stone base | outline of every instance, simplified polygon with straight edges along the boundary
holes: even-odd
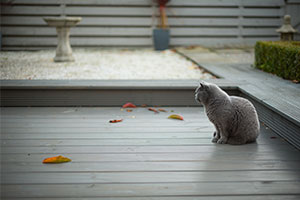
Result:
[[[55,62],[71,62],[75,61],[74,57],[72,56],[58,56],[60,57],[56,56],[54,59]]]

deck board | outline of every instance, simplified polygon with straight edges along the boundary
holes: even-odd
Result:
[[[5,197],[20,197],[20,198],[29,196],[36,197],[42,197],[46,196],[53,197],[63,197],[67,198],[76,196],[87,197],[92,197],[96,196],[105,197],[116,196],[127,197],[142,196],[146,197],[157,196],[209,196],[242,195],[257,194],[264,195],[299,194],[300,183],[297,181],[281,181],[273,182],[275,181],[242,182],[229,182],[216,182],[194,183],[153,183],[113,184],[109,183],[105,184],[99,184],[95,183],[89,184],[47,184],[5,185],[2,187],[5,192]]]
[[[211,137],[214,127],[207,119],[203,107],[167,107],[168,113],[155,114],[144,108],[138,108],[129,113],[117,107],[102,108],[96,107],[58,108],[20,107],[1,107],[1,173],[2,199],[65,199],[114,199],[118,200],[139,199],[164,199],[168,200],[215,199],[219,200],[238,199],[244,200],[253,199],[261,200],[266,198],[294,200],[300,198],[300,152],[262,124],[261,134],[256,143],[238,146],[211,144]],[[47,165],[41,163],[44,158],[61,154],[72,159],[70,163]],[[181,114],[185,120],[181,121],[167,119],[168,115],[174,113]],[[124,118],[123,122],[110,125],[107,121],[117,116]]]

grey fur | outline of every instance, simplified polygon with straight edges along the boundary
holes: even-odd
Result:
[[[213,137],[212,142],[220,144],[226,144],[239,145],[254,142],[258,136],[260,127],[258,117],[255,108],[250,101],[244,98],[239,97],[235,96],[230,96],[218,87],[217,85],[204,82],[201,82],[199,86],[195,92],[195,98],[198,102],[203,104],[205,108],[206,113],[209,119],[215,126],[216,130]]]

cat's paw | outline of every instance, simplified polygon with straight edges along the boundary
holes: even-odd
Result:
[[[219,144],[226,144],[227,143],[227,139],[221,138],[216,142]]]
[[[216,131],[213,133],[213,137],[212,141],[213,143],[217,143],[218,139],[219,141],[219,136]]]
[[[217,143],[218,140],[219,139],[214,137],[212,140],[213,143]]]

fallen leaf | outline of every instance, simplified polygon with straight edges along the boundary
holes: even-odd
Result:
[[[142,104],[141,107],[147,107],[147,104]]]
[[[60,163],[69,162],[72,160],[66,157],[64,157],[60,155],[58,156],[52,157],[44,159],[43,162],[44,164],[53,163]]]
[[[277,137],[275,136],[271,136],[270,139],[277,139]]]
[[[124,108],[136,108],[136,105],[135,105],[131,103],[127,103],[122,106]]]
[[[171,115],[167,118],[172,119],[183,120],[183,117],[179,115],[175,114]]]
[[[292,82],[297,84],[298,83],[300,82],[297,80],[292,80]]]
[[[160,108],[159,110],[158,108],[158,111],[163,112],[168,112],[164,109]]]
[[[159,113],[156,109],[152,108],[148,108],[149,111],[152,111],[156,113]]]
[[[195,70],[199,69],[199,67],[195,65],[191,66],[187,69],[193,70]]]
[[[135,116],[131,116],[132,119],[135,119],[137,117]]]
[[[132,112],[134,110],[130,109],[126,109],[127,112]]]
[[[109,123],[115,123],[122,122],[124,120],[122,119],[118,120],[110,120]]]
[[[191,50],[196,48],[196,46],[195,45],[191,45],[187,47],[186,48],[186,49]]]

